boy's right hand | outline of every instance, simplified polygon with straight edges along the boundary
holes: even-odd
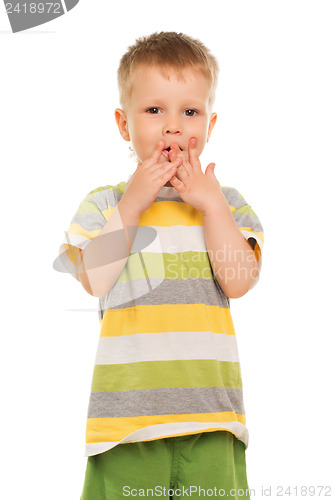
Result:
[[[151,156],[145,160],[142,164],[138,164],[137,168],[128,182],[124,193],[121,200],[122,204],[125,204],[140,217],[141,214],[149,208],[157,196],[160,190],[177,171],[183,160],[181,156],[177,156],[173,161],[166,159],[162,152],[164,148],[165,144],[164,140],[160,140],[156,145]]]

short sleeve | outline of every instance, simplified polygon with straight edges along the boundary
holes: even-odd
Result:
[[[255,256],[257,260],[259,272],[256,279],[252,284],[251,288],[258,282],[262,263],[262,256],[264,241],[264,234],[262,225],[257,215],[241,194],[234,188],[221,186],[223,194],[224,194],[227,200],[233,217],[239,229],[254,251]]]
[[[84,250],[89,243],[100,233],[110,216],[116,205],[116,198],[114,193],[113,186],[106,186],[94,190],[88,193],[78,207],[72,219],[68,228],[65,232],[64,240],[59,248],[58,257],[54,262],[53,266],[57,271],[69,273],[79,281],[77,270],[77,262],[80,249]]]

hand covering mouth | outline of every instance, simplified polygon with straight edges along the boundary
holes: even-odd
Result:
[[[169,147],[165,148],[162,152],[163,155],[168,159],[169,159],[169,153],[171,149],[170,145]],[[178,146],[181,151],[183,151],[181,147],[179,146]]]

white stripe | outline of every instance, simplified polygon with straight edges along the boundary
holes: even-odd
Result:
[[[170,231],[170,227],[152,226],[157,232],[157,236],[153,242],[142,250],[143,252],[162,253],[179,253],[188,251],[199,252],[207,252],[203,226],[192,226],[176,225],[171,227],[171,233]],[[252,232],[247,230],[241,230],[241,232],[244,236],[247,239],[251,237],[255,238],[259,245],[262,252],[263,245],[263,241]],[[144,231],[146,227],[139,227],[136,237],[137,239],[140,231]],[[132,249],[132,253],[136,252],[135,240]],[[143,238],[143,234],[140,239],[140,242]]]
[[[156,237],[152,243],[142,249],[142,241],[145,241],[145,227],[138,227],[137,233],[131,249],[132,254],[138,252],[139,248],[143,253],[147,252],[159,254],[166,253],[178,253],[186,251],[203,252],[207,251],[205,240],[203,226],[195,226],[189,227],[180,225],[171,227],[152,226],[157,232]],[[75,234],[66,234],[59,251],[59,255],[65,253],[65,243],[70,244],[83,250],[92,240],[81,235]]]
[[[69,244],[78,248],[84,250],[91,240],[86,238],[82,236],[74,235],[69,235],[61,245],[58,251],[58,256],[55,260],[55,268],[57,271],[70,273],[77,279],[78,279],[76,271],[77,271],[76,267],[73,263],[69,258],[66,252],[65,244]]]
[[[130,443],[156,439],[168,436],[171,437],[186,432],[192,433],[213,429],[229,430],[248,447],[248,430],[241,422],[210,422],[206,423],[200,422],[180,422],[178,423],[158,424],[145,427],[134,432],[117,442],[109,442],[87,443],[85,449],[85,456],[90,456],[105,452],[120,444]]]
[[[191,226],[178,225],[170,227],[150,226],[158,232],[155,240],[149,245],[142,249],[143,252],[159,253],[177,253],[189,251],[198,252],[207,252],[203,226]],[[73,245],[83,249],[91,240],[81,235],[71,234],[64,239],[63,244],[69,242]],[[144,237],[145,227],[139,227],[134,241],[131,252],[133,253],[137,252],[135,242],[140,242],[144,241]],[[262,240],[253,233],[243,229],[241,232],[246,238],[252,237],[256,239],[261,249],[263,245]]]
[[[157,235],[154,241],[143,249],[142,252],[165,253],[177,253],[187,251],[207,252],[203,226],[189,226],[179,225],[170,227],[152,226],[156,231]],[[136,237],[138,241],[142,241],[143,237],[139,238],[139,232],[146,229],[143,227],[139,227]],[[131,251],[136,253],[135,244],[135,240]]]
[[[59,250],[60,251],[65,244],[70,244],[79,248],[84,249],[87,245],[88,243],[92,241],[92,240],[82,235],[74,234],[69,234],[65,231],[65,237]]]
[[[203,226],[190,226],[178,225],[173,227],[170,233],[170,227],[152,226],[156,231],[157,235],[154,241],[149,245],[142,249],[142,253],[148,252],[157,254],[168,253],[175,254],[189,251],[206,253],[207,251]],[[71,234],[66,236],[59,250],[59,254],[63,255],[64,263],[66,266],[68,260],[63,243],[69,243],[83,250],[91,240],[81,235]],[[144,235],[145,227],[139,227],[131,251],[132,255],[137,252],[135,241],[140,242],[140,249],[144,240]],[[241,231],[245,238],[254,237],[262,250],[263,244],[259,237],[248,231],[244,230]]]
[[[255,279],[253,280],[251,285],[249,289],[250,290],[256,285],[259,280],[260,270],[261,272],[262,260],[263,242],[258,236],[253,233],[246,230],[241,230],[241,232],[246,239],[253,238],[255,239],[258,244],[260,248],[260,254],[258,262],[258,269],[259,271]]]
[[[135,362],[177,360],[190,360],[209,359],[221,361],[235,362],[239,362],[236,337],[235,335],[231,335],[201,331],[199,332],[179,332],[145,333],[135,334],[127,336],[109,337],[100,337],[99,340],[95,364],[119,364]]]
[[[244,236],[246,239],[253,238],[256,240],[260,248],[260,249],[262,253],[263,247],[263,243],[261,239],[256,235],[252,232],[245,230],[241,230],[241,232]]]

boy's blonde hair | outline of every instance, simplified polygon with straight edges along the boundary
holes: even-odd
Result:
[[[127,106],[130,98],[133,80],[133,73],[139,66],[150,65],[157,66],[161,71],[163,76],[167,77],[167,70],[175,70],[178,78],[182,78],[182,70],[191,68],[200,70],[208,78],[211,88],[209,102],[210,106],[214,103],[218,77],[219,68],[217,60],[205,46],[202,42],[182,33],[170,32],[155,33],[136,39],[135,44],[129,47],[127,52],[122,56],[118,70],[118,84],[121,107],[126,111]]]

